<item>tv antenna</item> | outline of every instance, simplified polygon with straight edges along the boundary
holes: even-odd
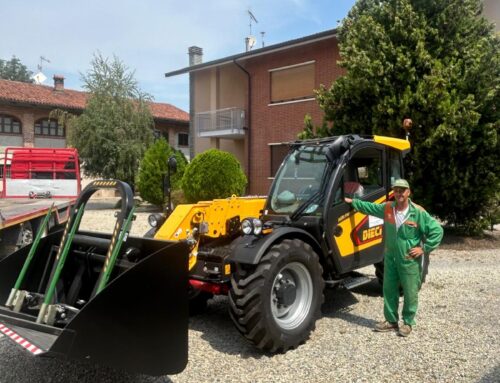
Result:
[[[247,10],[247,11],[249,15],[249,34],[251,37],[252,33],[252,21],[256,22],[254,23],[258,23],[258,22],[256,18],[253,13],[249,10]]]
[[[51,61],[43,56],[40,56],[40,63],[37,67],[40,73],[41,71],[42,73],[43,62],[51,63]]]
[[[50,62],[50,60],[49,60],[43,56],[40,56],[40,64],[37,65],[38,71],[39,72],[32,76],[32,78],[36,84],[43,84],[43,83],[47,78],[42,72],[43,62],[51,63]]]
[[[249,33],[248,37],[245,38],[246,51],[248,52],[249,51],[253,48],[256,43],[256,39],[252,34],[252,22],[258,23],[257,19],[256,18],[252,12],[248,9],[247,11],[249,16]]]

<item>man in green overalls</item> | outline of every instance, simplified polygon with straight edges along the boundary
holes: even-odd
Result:
[[[415,324],[415,317],[418,306],[418,294],[421,284],[423,255],[428,254],[439,245],[443,236],[443,228],[423,208],[410,200],[410,187],[407,181],[403,179],[397,179],[393,186],[395,201],[377,204],[355,199],[345,198],[346,203],[352,204],[354,209],[366,214],[384,219],[384,236],[385,246],[383,288],[385,321],[376,324],[375,330],[379,332],[397,330],[400,336],[408,336]],[[398,312],[400,285],[403,290],[404,301],[402,313],[404,324],[398,328],[399,317]]]

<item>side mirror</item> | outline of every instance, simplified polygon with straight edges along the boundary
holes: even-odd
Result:
[[[346,142],[346,138],[341,136],[337,138],[334,142],[329,145],[326,154],[327,159],[332,163],[336,164],[338,160],[341,155],[346,151],[348,147],[348,143]]]

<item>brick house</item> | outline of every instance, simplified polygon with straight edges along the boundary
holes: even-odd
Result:
[[[495,24],[495,30],[497,34],[500,33],[500,2],[497,0],[483,0],[483,16],[489,20],[491,22]]]
[[[54,86],[47,86],[0,79],[0,150],[8,146],[41,147],[67,147],[65,126],[60,126],[54,119],[49,119],[50,112],[55,109],[62,109],[78,115],[85,109],[88,93],[64,88],[63,76],[54,76]],[[185,155],[189,156],[189,114],[169,104],[159,103],[150,103],[150,107],[154,120],[156,136],[165,136],[172,147],[183,151]]]
[[[191,156],[211,148],[217,148],[233,153],[241,163],[249,180],[248,194],[267,194],[272,179],[286,151],[286,147],[279,143],[297,139],[297,133],[303,131],[305,114],[311,114],[314,124],[321,124],[322,112],[314,98],[313,90],[323,84],[328,86],[344,72],[337,64],[339,52],[335,29],[204,63],[202,61],[202,49],[198,47],[189,47],[190,66],[164,74],[168,77],[186,73],[190,73],[190,118]]]

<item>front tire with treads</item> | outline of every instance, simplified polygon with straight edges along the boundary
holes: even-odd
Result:
[[[231,287],[229,295],[229,309],[231,317],[237,328],[245,337],[259,349],[271,352],[283,352],[296,347],[307,340],[310,334],[314,329],[324,298],[323,294],[324,282],[318,256],[309,244],[297,239],[286,239],[281,242],[272,246],[262,258],[258,265],[237,265],[236,270],[231,277]]]

